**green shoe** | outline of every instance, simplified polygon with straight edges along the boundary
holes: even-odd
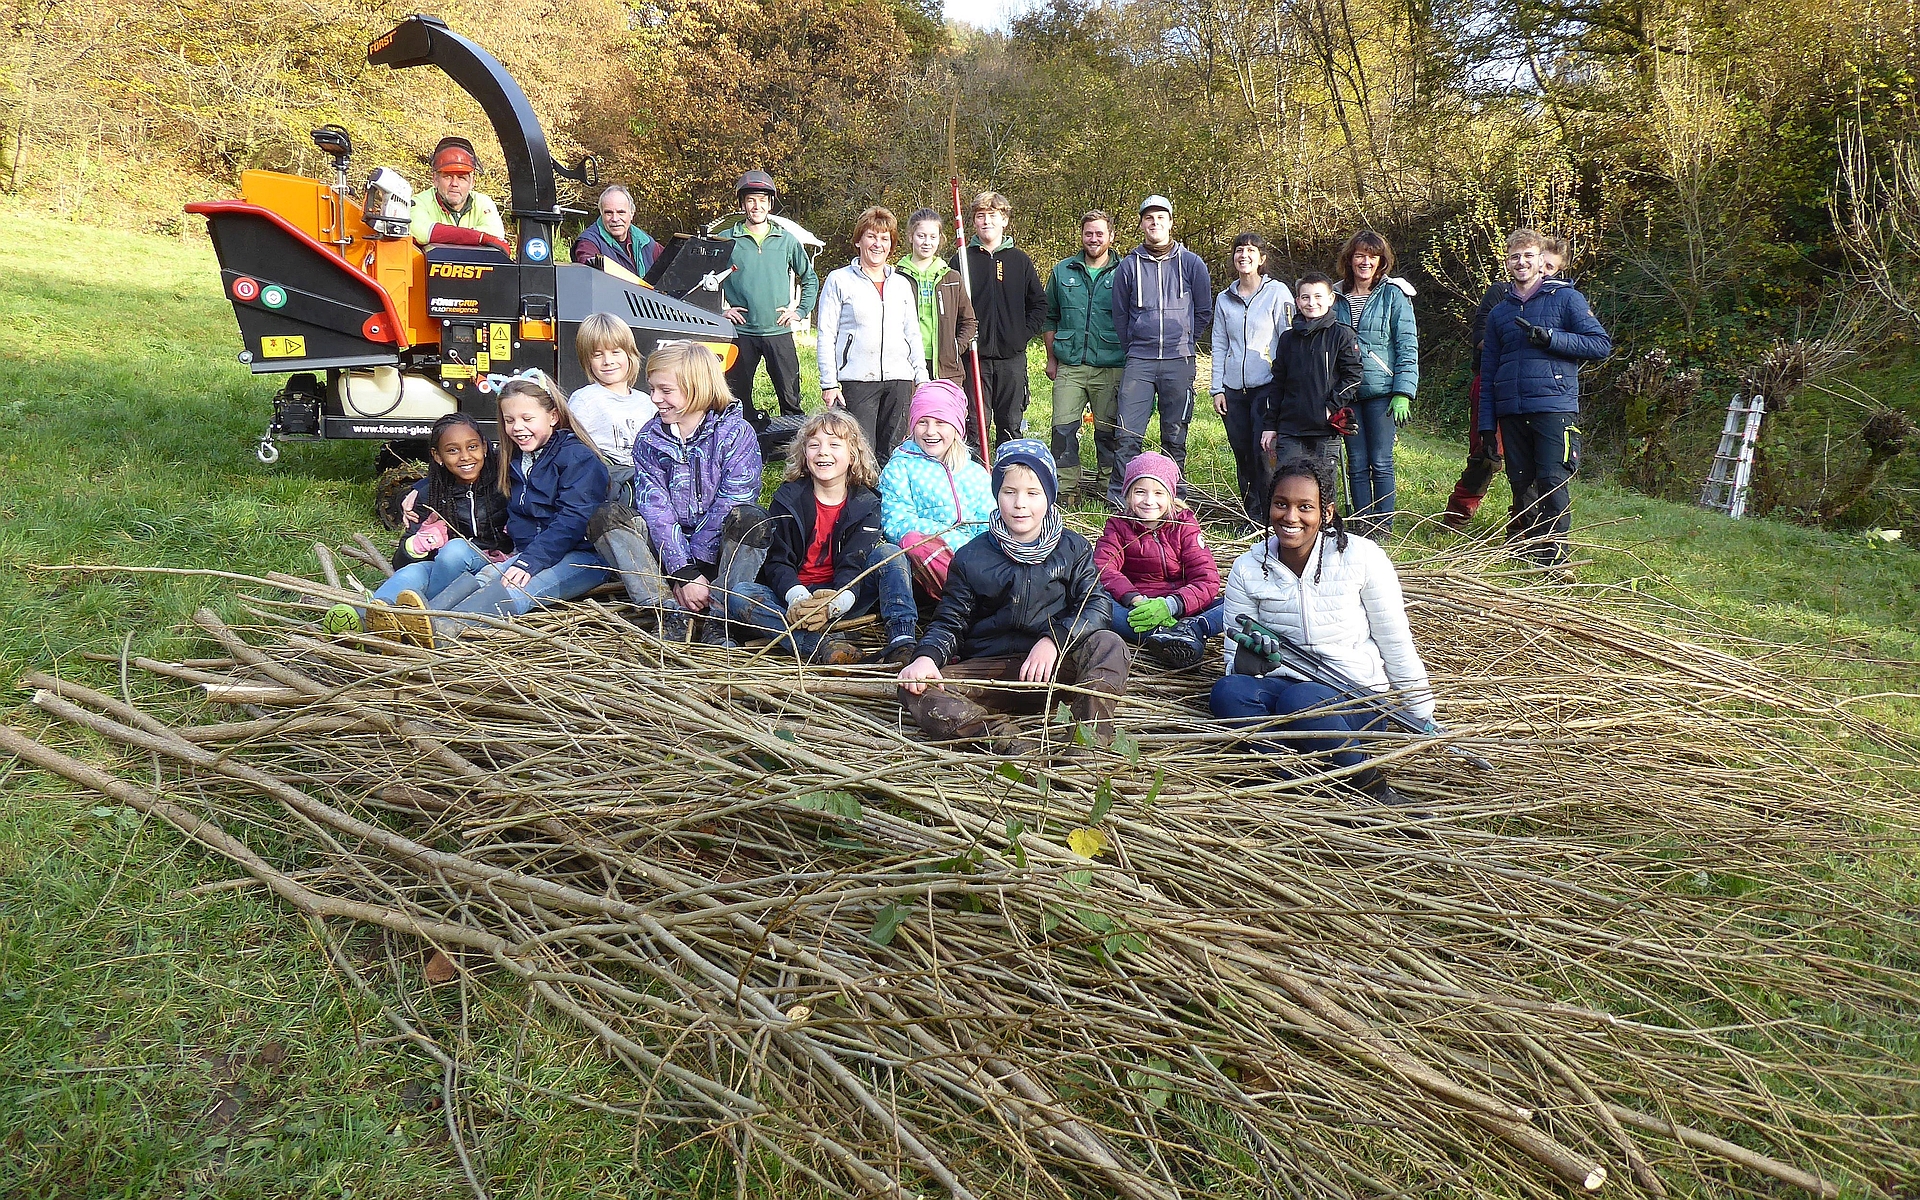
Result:
[[[355,608],[348,603],[337,603],[327,610],[320,623],[323,632],[332,636],[350,633],[359,633],[363,631],[361,620]]]

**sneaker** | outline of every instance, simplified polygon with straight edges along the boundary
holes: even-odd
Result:
[[[706,616],[701,619],[700,644],[726,649],[738,648],[738,643],[729,637],[727,623],[724,618]]]
[[[1464,532],[1471,520],[1470,516],[1452,510],[1448,510],[1439,516],[1439,523],[1455,533]]]
[[[911,634],[902,633],[891,638],[878,661],[885,664],[903,668],[915,658],[917,649],[917,639]]]
[[[320,626],[323,632],[330,636],[363,632],[363,627],[359,615],[353,606],[345,603],[338,603],[329,608],[321,619]]]
[[[396,594],[392,618],[400,632],[402,640],[421,648],[432,649],[435,645],[435,636],[432,621],[426,616],[427,602],[419,592],[409,589]]]
[[[1196,666],[1206,658],[1207,640],[1199,621],[1193,617],[1177,621],[1173,626],[1156,628],[1142,637],[1141,644],[1148,654],[1160,663],[1177,670],[1184,670]]]

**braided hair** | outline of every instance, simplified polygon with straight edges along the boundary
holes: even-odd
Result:
[[[1323,459],[1301,455],[1281,462],[1269,479],[1267,496],[1269,517],[1276,488],[1282,480],[1305,478],[1315,481],[1321,506],[1327,516],[1321,530],[1321,536],[1335,538],[1335,551],[1344,554],[1348,546],[1349,536],[1335,504],[1337,494],[1332,465]],[[1316,566],[1314,582],[1319,584],[1324,566],[1324,554]],[[1269,538],[1263,542],[1263,555],[1267,554],[1273,540]],[[1268,570],[1268,564],[1263,558],[1263,574]]]
[[[428,466],[426,498],[429,508],[444,518],[457,510],[455,504],[458,494],[466,488],[449,469],[430,457]],[[474,488],[476,494],[483,489],[479,481],[485,479],[497,453],[474,418],[463,412],[452,412],[441,417],[432,425],[428,444],[437,451],[443,434],[449,430],[462,426],[468,427],[486,448],[486,457]],[[470,531],[477,535],[480,531]]]

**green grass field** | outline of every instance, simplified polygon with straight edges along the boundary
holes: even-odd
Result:
[[[221,888],[233,871],[124,810],[105,806],[8,761],[0,764],[0,1196],[426,1197],[463,1192],[433,1062],[394,1039],[376,1009],[335,978],[312,930],[257,890]],[[11,689],[25,671],[61,672],[115,691],[119,670],[81,652],[192,656],[205,644],[181,628],[198,605],[223,603],[215,580],[61,574],[37,569],[64,562],[311,572],[311,544],[365,530],[384,542],[371,517],[372,445],[291,446],[274,468],[253,458],[275,383],[236,364],[237,336],[207,243],[85,228],[0,208],[0,626],[0,683]],[[1908,548],[1770,522],[1736,522],[1589,481],[1576,494],[1586,540],[1611,545],[1579,568],[1583,585],[1621,583],[1707,618],[1721,631],[1801,646],[1807,667],[1856,694],[1911,692],[1920,655],[1920,556]],[[492,1076],[462,1080],[459,1120],[496,1196],[730,1196],[734,1183],[704,1148],[636,1141],[632,1123],[595,1114]],[[615,1097],[626,1078],[565,1026],[522,1023],[504,999],[479,988],[399,997],[430,1024],[510,1043],[518,1080],[556,1091]],[[1437,512],[1461,461],[1460,445],[1413,429],[1400,450],[1403,508]],[[1215,485],[1231,475],[1219,423],[1203,412],[1192,437],[1195,475]],[[1920,734],[1920,702],[1896,695],[1864,700],[1856,709]],[[1507,499],[1496,489],[1471,536],[1493,537]],[[1036,368],[1035,429],[1045,429],[1046,379]],[[34,709],[11,704],[8,721],[37,730]],[[375,943],[354,944],[369,969],[385,969]]]

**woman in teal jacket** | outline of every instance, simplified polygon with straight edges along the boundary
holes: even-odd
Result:
[[[1416,292],[1410,282],[1390,276],[1395,257],[1386,239],[1376,232],[1363,229],[1346,242],[1334,267],[1344,283],[1337,291],[1333,312],[1339,322],[1354,328],[1360,346],[1364,375],[1356,407],[1356,432],[1345,436],[1352,511],[1350,526],[1377,541],[1391,533],[1396,494],[1393,454],[1397,429],[1408,421],[1418,384],[1418,336],[1411,298]]]

